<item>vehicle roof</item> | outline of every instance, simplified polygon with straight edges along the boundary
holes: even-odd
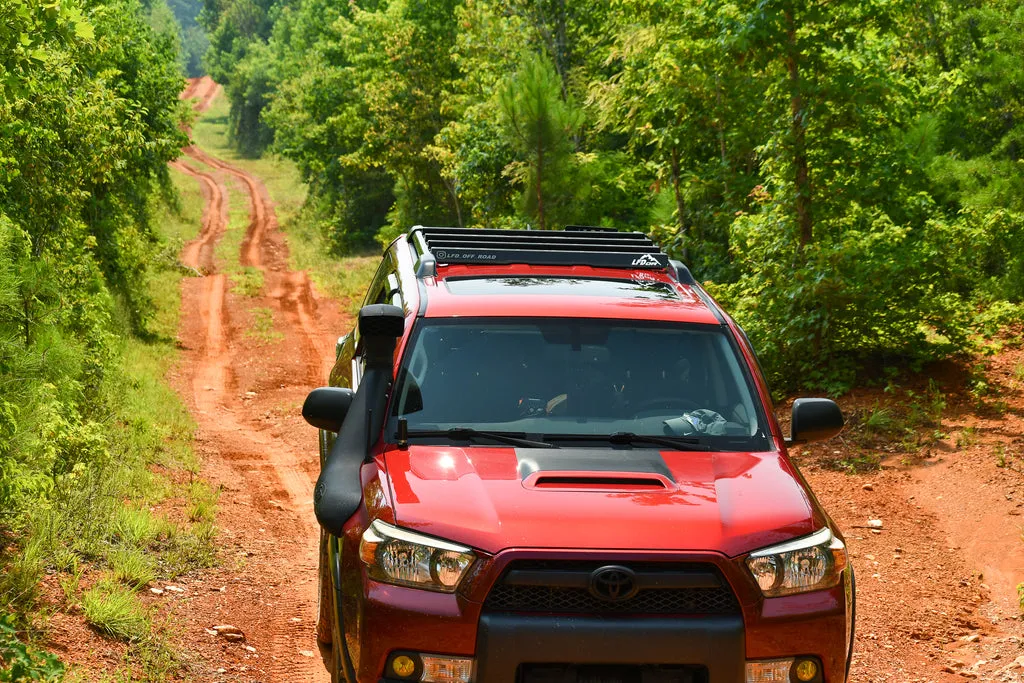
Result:
[[[437,267],[435,276],[421,278],[427,302],[423,314],[427,317],[561,317],[623,319],[718,324],[720,320],[699,287],[681,283],[666,270],[609,268],[587,266],[489,265],[451,265]]]

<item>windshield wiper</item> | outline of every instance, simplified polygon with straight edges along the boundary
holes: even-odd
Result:
[[[628,445],[636,443],[650,443],[665,446],[674,450],[685,451],[708,451],[711,447],[689,438],[637,434],[630,432],[616,432],[608,435],[592,434],[546,434],[542,437],[547,440],[560,440],[601,441],[610,443],[614,445]]]
[[[445,436],[454,440],[462,440],[475,441],[479,439],[488,439],[502,443],[527,448],[558,448],[558,446],[542,441],[536,441],[517,436],[513,433],[477,430],[469,427],[454,427],[454,428],[435,430],[414,430],[408,432],[407,436],[411,438],[418,437]]]

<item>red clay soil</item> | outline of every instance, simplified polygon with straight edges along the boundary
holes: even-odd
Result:
[[[187,653],[186,681],[328,681],[315,640],[317,527],[312,512],[312,488],[318,469],[315,434],[298,416],[305,393],[325,380],[335,338],[350,326],[339,304],[316,295],[306,274],[287,269],[287,245],[278,230],[273,206],[259,180],[191,145],[185,154],[214,170],[206,174],[181,161],[176,166],[200,181],[207,204],[199,236],[185,248],[181,260],[204,275],[184,280],[180,338],[184,361],[172,378],[200,424],[197,447],[204,460],[203,477],[222,489],[217,519],[222,568],[198,573],[175,582],[184,592],[147,597],[173,625],[173,641]],[[857,634],[851,682],[1024,681],[1024,628],[1015,588],[1024,578],[1024,350],[1011,346],[994,355],[982,373],[990,390],[981,400],[969,395],[963,378],[940,382],[946,404],[936,435],[923,446],[902,444],[897,436],[885,444],[865,447],[852,433],[796,451],[793,456],[817,495],[846,534],[858,583]],[[264,286],[255,298],[235,294],[212,250],[225,228],[228,191],[242,191],[249,197],[251,222],[238,261],[263,270]],[[88,655],[63,652],[67,660],[117,664],[124,647],[91,636],[78,620],[57,614],[52,621],[90,651]],[[834,462],[852,459],[873,448],[885,457],[880,468],[862,475],[835,470]],[[848,415],[892,398],[879,390],[862,390],[841,402]],[[197,111],[208,107],[219,87],[206,77],[191,81],[182,97],[198,98]],[[231,643],[207,630],[217,624],[233,624],[245,633],[245,641]],[[272,333],[253,334],[254,316],[273,319]],[[882,529],[872,529],[867,521],[882,519]]]
[[[819,498],[845,532],[857,580],[857,630],[852,681],[1024,681],[1024,629],[1016,586],[1024,581],[1024,541],[1021,536],[1024,501],[1024,462],[1016,457],[1022,450],[1024,392],[1020,381],[1008,380],[1009,368],[1024,367],[1024,351],[1012,348],[997,355],[987,376],[990,387],[1011,407],[994,415],[990,407],[977,404],[960,379],[938,384],[946,404],[940,423],[924,430],[924,445],[887,443],[880,470],[855,476],[830,469],[823,463],[852,458],[866,451],[851,434],[798,451],[794,457]],[[842,403],[846,414],[884,404],[886,396],[879,390],[850,395]],[[869,529],[868,520],[882,520],[882,529]]]
[[[318,470],[315,431],[303,423],[298,412],[307,391],[325,382],[336,338],[348,327],[340,305],[316,296],[305,273],[288,270],[288,250],[266,190],[256,178],[190,145],[184,153],[214,170],[204,174],[182,161],[177,166],[200,181],[207,204],[200,235],[185,247],[181,261],[205,275],[184,280],[180,335],[184,361],[173,380],[192,409],[199,426],[197,447],[204,461],[202,477],[221,489],[217,523],[224,567],[177,582],[186,592],[172,596],[174,620],[181,632],[182,647],[191,652],[188,679],[226,681],[328,681],[314,633],[318,528],[312,513],[312,490]],[[252,298],[233,293],[228,277],[219,272],[213,249],[226,227],[227,194],[242,190],[250,201],[250,221],[238,262],[263,271],[263,290]],[[199,98],[197,112],[207,108],[219,90],[209,78],[193,80],[184,94]],[[245,641],[230,642],[207,631],[220,623],[235,626],[245,634]],[[273,329],[254,333],[254,317],[271,318]]]

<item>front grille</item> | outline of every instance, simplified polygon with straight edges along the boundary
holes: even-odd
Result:
[[[495,612],[598,614],[634,614],[717,615],[739,613],[739,606],[728,584],[714,566],[709,564],[518,561],[511,564],[491,590],[485,603],[485,609]],[[634,573],[638,590],[629,598],[612,601],[594,594],[590,586],[590,579],[594,571],[610,565],[624,567]]]

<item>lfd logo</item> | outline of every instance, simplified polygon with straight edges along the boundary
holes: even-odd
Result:
[[[645,254],[631,261],[633,266],[649,267],[652,266],[656,267],[661,265],[659,261],[651,254]]]

